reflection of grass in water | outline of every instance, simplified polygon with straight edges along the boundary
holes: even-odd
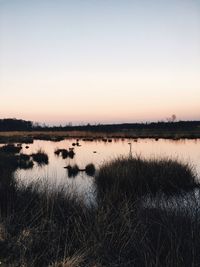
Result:
[[[195,194],[193,188],[195,184],[186,165],[177,165],[177,162],[165,161],[167,167],[163,166],[164,161],[143,161],[139,159],[121,159],[102,167],[97,175],[96,186],[97,192],[102,192],[98,196],[96,203],[86,206],[78,196],[71,193],[64,188],[57,191],[49,190],[48,184],[42,191],[39,184],[31,184],[19,187],[12,174],[15,169],[11,156],[5,155],[0,155],[0,210],[1,214],[0,229],[0,254],[1,262],[6,265],[21,266],[78,266],[82,267],[89,266],[143,267],[152,266],[199,266],[200,258],[200,216],[199,212],[200,204],[199,198],[200,192]],[[146,181],[150,186],[150,191],[146,185],[142,191],[142,198],[140,192],[133,198],[131,193],[133,186],[130,179],[124,177],[128,174],[132,174],[134,168],[138,178],[144,176],[143,182],[154,174],[163,173],[165,178],[159,184],[159,174],[152,182]],[[176,176],[185,177],[185,185],[182,189],[181,194],[177,194],[177,190],[172,190],[166,186],[171,193],[166,195],[165,190],[159,190],[151,193],[151,186],[158,188],[171,180],[172,170],[178,169]],[[187,183],[191,190],[187,195],[185,191]],[[105,176],[113,174],[119,175],[114,180],[114,176]],[[140,188],[136,179],[137,183],[134,192]],[[139,168],[144,166],[146,168],[144,172]],[[105,181],[101,181],[103,173]],[[177,209],[169,209],[171,205]],[[112,197],[118,195],[119,199]],[[161,201],[166,204],[161,206]]]

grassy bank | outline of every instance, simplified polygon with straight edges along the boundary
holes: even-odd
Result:
[[[86,141],[103,140],[105,141],[105,138],[131,138],[135,139],[140,138],[151,138],[158,139],[160,138],[177,140],[180,139],[193,139],[200,138],[200,127],[199,129],[193,130],[188,129],[186,130],[165,130],[160,129],[156,130],[155,129],[151,130],[144,129],[144,130],[140,129],[124,131],[106,132],[82,131],[20,131],[0,132],[0,143],[16,142],[28,143],[32,143],[34,139],[37,140],[43,140],[60,141],[66,138],[79,138],[86,139]]]
[[[34,184],[27,186],[19,185],[14,178],[13,173],[16,168],[12,161],[14,155],[2,153],[0,159],[0,261],[6,266],[29,266],[100,267],[120,267],[187,266],[199,266],[200,262],[200,193],[196,181],[197,177],[193,173],[189,166],[171,160],[149,161],[132,158],[121,158],[106,164],[99,171],[94,179],[97,193],[97,202],[87,205],[77,196],[61,188],[55,192],[50,191],[47,185],[40,191],[40,184]]]

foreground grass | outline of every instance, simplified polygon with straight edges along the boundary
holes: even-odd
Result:
[[[7,165],[1,163],[2,157],[0,163],[1,174],[0,179],[0,193],[1,198],[0,205],[0,260],[6,266],[62,266],[73,267],[77,266],[92,267],[120,267],[187,266],[199,266],[200,262],[200,193],[195,181],[195,176],[188,166],[170,160],[162,161],[146,161],[139,159],[119,159],[103,166],[94,180],[97,190],[97,202],[87,205],[77,196],[61,188],[55,192],[46,186],[41,190],[40,184],[33,184],[28,186],[18,185],[13,176],[14,167],[10,158],[5,161]],[[178,177],[182,180],[181,184]]]

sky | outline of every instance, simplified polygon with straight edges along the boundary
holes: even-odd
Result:
[[[178,120],[200,120],[200,0],[104,0],[0,0],[0,118],[20,118],[50,124],[65,124],[71,122],[75,124],[96,123],[141,122],[163,120],[175,113]]]

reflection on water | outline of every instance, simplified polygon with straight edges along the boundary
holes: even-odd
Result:
[[[105,162],[113,159],[119,156],[129,156],[131,152],[133,156],[140,156],[146,158],[169,157],[178,159],[178,160],[191,163],[195,168],[198,174],[200,175],[200,139],[192,140],[177,140],[179,141],[161,139],[157,140],[151,139],[138,139],[136,143],[135,140],[119,139],[113,139],[112,142],[96,141],[85,141],[79,140],[78,145],[74,146],[78,141],[75,139],[67,139],[59,142],[45,141],[38,140],[28,146],[24,144],[21,152],[25,154],[31,154],[36,152],[41,149],[49,155],[49,164],[41,167],[35,163],[33,169],[23,170],[17,170],[15,177],[26,183],[39,180],[46,180],[53,185],[63,185],[67,187],[72,186],[80,193],[86,194],[86,192],[93,190],[93,177],[89,176],[83,171],[80,171],[75,178],[69,177],[68,170],[63,167],[70,166],[78,166],[81,170],[85,168],[88,164],[93,163],[97,170]],[[55,152],[65,149],[69,152],[73,145],[74,157],[64,157],[58,156]]]

